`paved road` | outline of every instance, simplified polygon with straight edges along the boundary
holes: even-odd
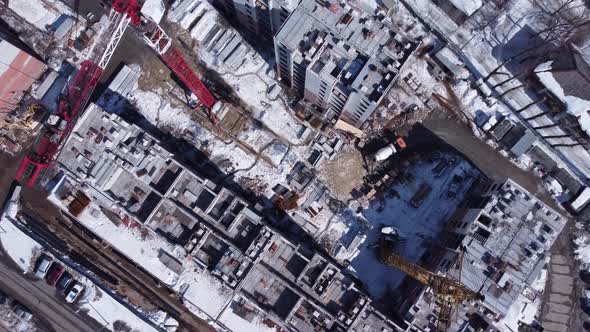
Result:
[[[586,316],[581,309],[579,300],[584,286],[583,282],[578,278],[578,268],[572,253],[570,239],[573,226],[573,222],[570,222],[556,241],[551,250],[552,255],[543,303],[540,320],[543,327],[549,332],[582,331],[582,325]]]
[[[574,289],[574,279],[571,275],[571,257],[559,254],[552,255],[549,272],[549,279],[546,288],[546,296],[543,308],[542,319],[542,326],[549,332],[566,332],[571,324],[570,319],[574,317],[573,313],[575,306],[575,297],[573,297]]]
[[[49,326],[39,326],[42,330],[65,332],[75,331],[86,332],[84,331],[92,332],[96,331],[102,327],[102,325],[80,316],[73,311],[60,299],[55,294],[55,288],[48,286],[44,281],[32,281],[26,278],[19,272],[15,271],[11,264],[7,262],[5,257],[0,257],[0,288],[9,295],[30,309],[34,315],[41,316],[42,320],[46,321]]]

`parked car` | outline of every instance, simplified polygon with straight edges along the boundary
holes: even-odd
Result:
[[[35,272],[35,276],[41,279],[45,277],[47,274],[50,268],[53,264],[53,258],[50,257],[44,254],[42,254],[37,261]]]
[[[62,265],[58,263],[54,263],[51,267],[49,271],[46,276],[46,280],[49,285],[54,287],[60,277],[62,276],[65,271],[65,269]]]
[[[74,303],[79,297],[84,290],[84,286],[81,284],[76,282],[72,288],[69,291],[65,299],[67,303]]]
[[[9,296],[2,291],[0,289],[0,305],[4,305],[9,304],[12,300]]]
[[[70,273],[66,272],[65,271],[59,279],[58,279],[56,287],[58,291],[64,294],[66,294],[69,289],[69,286],[73,285],[75,282]]]
[[[23,304],[18,304],[13,307],[13,312],[19,317],[23,320],[27,321],[31,320],[32,316],[33,316],[30,310],[22,305]]]

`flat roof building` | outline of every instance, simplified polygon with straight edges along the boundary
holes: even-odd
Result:
[[[26,93],[37,80],[39,80],[47,68],[45,64],[29,53],[23,48],[17,47],[18,43],[9,41],[9,36],[4,34],[0,31],[0,122],[2,122],[7,114],[11,111],[15,110]]]
[[[400,34],[395,32],[376,16],[348,2],[336,2],[313,0],[302,0],[275,36],[274,42],[279,78],[317,108],[319,114],[326,121],[333,124],[340,119],[356,127],[360,127],[379,105],[383,97],[393,84],[404,63],[417,46],[417,43],[408,41]]]
[[[493,321],[505,317],[525,287],[529,287],[538,276],[543,266],[549,250],[566,224],[567,219],[512,180],[508,179],[502,181],[483,183],[456,213],[447,226],[444,236],[445,249],[437,251],[430,262],[429,269],[444,273],[457,280],[470,289],[485,296],[480,305],[471,307],[466,304],[470,314],[477,314],[491,325]],[[417,321],[431,313],[425,312],[411,313]],[[458,257],[462,257],[462,264],[457,264]],[[464,323],[465,317],[458,320],[458,324]],[[459,255],[459,250],[463,250],[463,256]],[[460,272],[457,266],[462,266]]]

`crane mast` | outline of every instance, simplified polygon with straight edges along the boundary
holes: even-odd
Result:
[[[109,17],[115,28],[109,32],[110,38],[103,52],[98,56],[90,55],[90,59],[84,60],[78,72],[60,100],[57,113],[50,116],[36,142],[32,151],[24,159],[16,174],[17,181],[25,174],[29,175],[27,186],[33,186],[40,174],[50,168],[56,160],[76,123],[78,119],[83,112],[103,73],[114,53],[128,26],[133,25],[142,32],[144,39],[151,48],[155,50],[160,57],[209,111],[210,120],[215,124],[215,117],[212,111],[212,106],[217,102],[215,98],[184,59],[179,51],[172,45],[172,41],[159,25],[148,18],[141,15],[141,7],[136,0],[115,0]]]

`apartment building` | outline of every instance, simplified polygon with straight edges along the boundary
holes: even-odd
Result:
[[[376,16],[351,3],[314,0],[303,0],[283,25],[275,37],[274,43],[278,74],[280,79],[316,108],[318,114],[323,121],[332,124],[340,120],[359,128],[380,104],[383,98],[392,86],[407,59],[417,47],[417,43],[407,40],[400,34],[391,29],[385,16]]]

